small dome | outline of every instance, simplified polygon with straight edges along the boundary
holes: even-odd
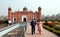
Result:
[[[38,10],[41,10],[41,7],[38,7]]]
[[[8,10],[12,10],[11,7],[8,7]]]
[[[26,6],[25,8],[24,6],[23,11],[27,10]]]

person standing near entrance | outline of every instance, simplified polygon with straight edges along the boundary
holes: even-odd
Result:
[[[36,23],[34,19],[33,18],[30,24],[31,24],[31,29],[32,35],[35,34],[35,29]]]

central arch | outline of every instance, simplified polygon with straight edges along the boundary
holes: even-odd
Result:
[[[26,22],[26,18],[23,18],[23,21]]]
[[[28,16],[24,15],[22,17],[22,22],[26,22],[27,21],[27,17]]]

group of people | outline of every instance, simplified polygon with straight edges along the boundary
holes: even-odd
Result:
[[[37,20],[37,21],[34,19],[32,19],[30,23],[31,27],[32,36],[34,33],[35,35],[35,27],[37,26],[38,29],[37,29],[39,33],[40,34],[41,34],[42,28],[42,24],[41,20]]]

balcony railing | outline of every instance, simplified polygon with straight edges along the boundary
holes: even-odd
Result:
[[[25,34],[24,34],[26,30],[27,25],[25,24],[27,23],[19,23],[15,24],[11,26],[5,28],[1,30],[0,31],[0,37],[25,37]]]

